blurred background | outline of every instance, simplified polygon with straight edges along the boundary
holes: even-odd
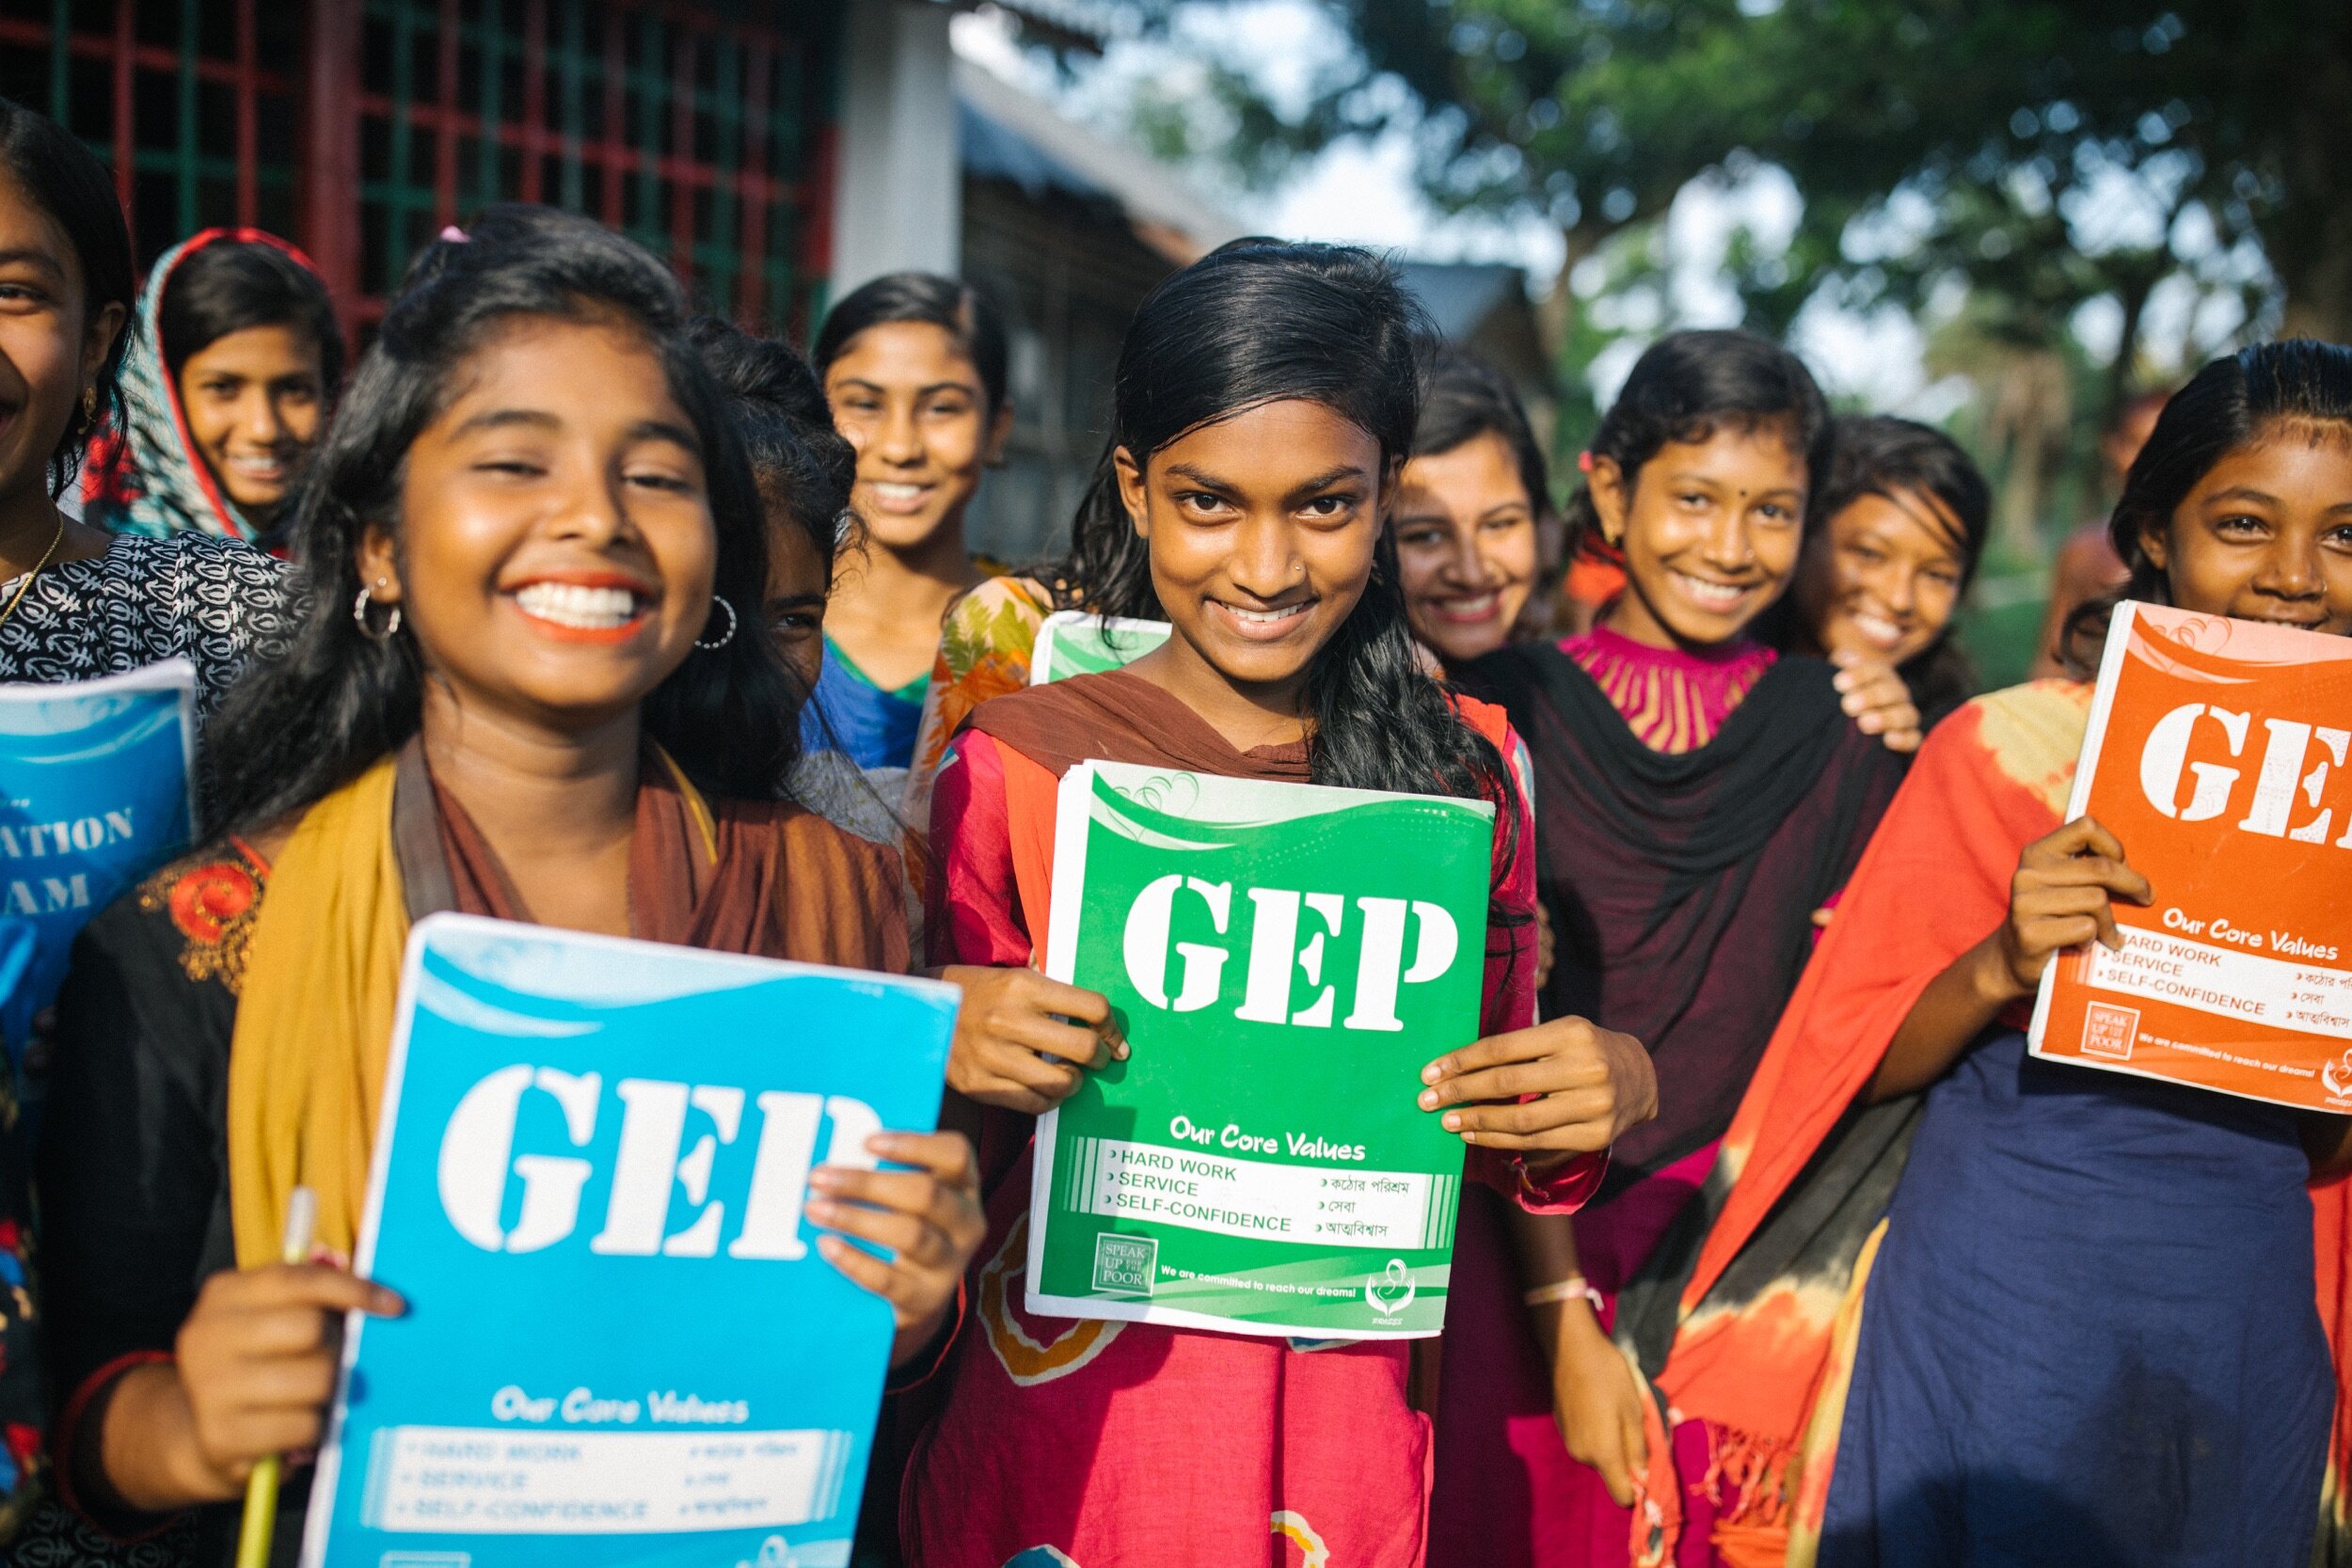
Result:
[[[1983,462],[1998,495],[1996,538],[1963,632],[1988,686],[2016,677],[2029,659],[2054,557],[2111,499],[2117,430],[2214,353],[2282,333],[2352,339],[2352,4],[2328,0],[1032,0],[1002,5],[846,0],[0,0],[0,91],[69,123],[113,166],[143,262],[206,224],[250,223],[294,238],[321,264],[357,341],[419,244],[490,198],[548,200],[597,214],[666,254],[711,308],[803,342],[830,295],[901,266],[963,273],[994,293],[1013,323],[1014,450],[972,516],[975,547],[1023,560],[1058,539],[1099,448],[1111,363],[1129,311],[1159,277],[1248,231],[1366,243],[1394,251],[1439,324],[1506,370],[1569,459],[1643,345],[1673,326],[1742,325],[1787,339],[1839,404],[1938,422]]]

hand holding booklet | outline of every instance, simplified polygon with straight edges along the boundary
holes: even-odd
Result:
[[[305,1568],[776,1563],[832,1568],[847,1563],[894,1326],[891,1308],[824,1261],[802,1212],[815,1164],[875,1165],[865,1140],[877,1131],[934,1128],[957,994],[943,985],[444,914],[419,923],[410,938],[355,1269],[402,1292],[409,1310],[394,1320],[354,1318],[345,1333],[343,1379],[313,1488],[304,1546]]]
[[[2096,944],[2059,955],[2045,971],[2028,1039],[2037,1055],[2309,1109],[2352,1111],[2352,640],[2126,601],[2111,620],[2069,816],[2093,817],[2114,834],[2155,895],[2148,908],[2116,904],[2121,951]]]
[[[1263,1335],[1359,1338],[1428,1337],[1442,1329],[1465,1145],[1417,1104],[1422,1066],[1478,1036],[1495,812],[1487,802],[1252,781],[1089,761],[1069,769],[1059,786],[1046,974],[1107,995],[1132,1054],[1094,1072],[1039,1125],[1025,1304],[1040,1314],[1142,1321]]]

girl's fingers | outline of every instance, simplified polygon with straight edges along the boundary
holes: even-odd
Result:
[[[816,1239],[818,1250],[827,1262],[856,1285],[897,1305],[893,1292],[897,1275],[890,1265],[840,1238],[831,1235],[820,1235]]]
[[[962,1132],[948,1131],[918,1133],[893,1130],[870,1135],[866,1143],[868,1151],[887,1161],[926,1170],[950,1186],[977,1187],[977,1160],[971,1142]]]
[[[927,1234],[936,1236],[925,1219],[901,1212],[836,1202],[820,1198],[810,1198],[804,1210],[810,1221],[844,1236],[856,1238],[884,1248],[899,1259],[915,1259],[925,1246]]]
[[[339,1357],[316,1354],[296,1357],[278,1357],[246,1361],[239,1370],[235,1392],[238,1407],[247,1418],[289,1409],[315,1414],[332,1398],[339,1370]]]
[[[1024,970],[1019,993],[1023,1001],[1036,1011],[1060,1015],[1089,1026],[1100,1026],[1110,1022],[1110,1006],[1106,995],[1053,979],[1032,971]]]
[[[1050,1016],[1041,1014],[1026,1017],[1008,1032],[1007,1038],[1037,1054],[1051,1054],[1083,1067],[1100,1067],[1112,1056],[1112,1044],[1099,1032],[1060,1022]]]

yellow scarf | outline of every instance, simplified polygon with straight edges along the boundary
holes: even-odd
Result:
[[[287,1202],[294,1185],[308,1185],[317,1196],[316,1243],[348,1258],[354,1249],[365,1200],[372,1147],[409,921],[390,829],[395,762],[388,757],[310,809],[275,862],[254,929],[232,1036],[227,1113],[230,1197],[236,1257],[242,1268],[278,1260]]]

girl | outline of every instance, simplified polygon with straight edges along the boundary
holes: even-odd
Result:
[[[192,531],[274,546],[283,508],[319,441],[342,372],[342,340],[325,284],[305,258],[283,241],[257,230],[213,230],[201,231],[163,256],[147,282],[123,370],[124,433],[94,459],[87,480],[87,515],[112,531],[159,538]]]
[[[55,501],[75,475],[85,441],[118,403],[118,375],[132,294],[132,253],[110,175],[79,140],[40,116],[0,98],[0,680],[51,682],[87,679],[183,656],[196,665],[199,717],[209,715],[249,657],[281,646],[290,626],[275,562],[230,541],[193,537],[167,542],[117,537],[67,517]]]
[[[1430,1064],[1418,1101],[1469,1143],[1475,1166],[1534,1203],[1571,1207],[1598,1175],[1591,1151],[1645,1111],[1648,1086],[1638,1044],[1571,1018],[1530,1030],[1530,844],[1501,750],[1509,733],[1489,708],[1453,702],[1417,669],[1382,523],[1416,417],[1411,306],[1390,267],[1354,249],[1254,242],[1223,249],[1161,284],[1137,311],[1118,363],[1112,442],[1086,504],[1126,519],[1174,636],[1125,670],[1073,678],[988,703],[951,750],[934,798],[932,838],[941,861],[930,901],[934,950],[964,964],[1025,967],[1045,927],[1055,776],[1083,756],[1272,779],[1483,796],[1500,806],[1483,1040]],[[1031,1117],[1069,1096],[1083,1071],[1120,1052],[1104,997],[1021,971],[1024,985],[1001,991],[998,1024],[959,1037],[950,1083],[987,1109],[991,1233],[976,1286],[982,1328],[960,1349],[944,1415],[914,1455],[905,1507],[908,1555],[930,1568],[1073,1562],[1097,1568],[1327,1560],[1382,1568],[1422,1560],[1429,1436],[1406,1398],[1406,1352],[1393,1341],[1322,1346],[1104,1322],[1038,1319],[1020,1309]]]
[[[828,586],[840,534],[854,524],[850,509],[855,453],[831,424],[822,392],[808,364],[784,343],[757,338],[719,318],[700,317],[689,331],[719,382],[745,440],[765,516],[770,560],[764,624],[805,703],[820,678]],[[849,758],[835,750],[803,750],[786,784],[789,796],[837,825],[877,843],[897,844],[902,832],[896,815]]]
[[[1954,616],[1973,577],[1989,531],[1991,495],[1981,473],[1962,448],[1932,427],[1895,418],[1849,416],[1832,421],[1831,456],[1816,505],[1824,520],[1809,538],[1792,591],[1759,630],[1775,647],[1828,657],[1848,672],[1892,670],[1903,699],[1879,710],[1890,745],[1902,736],[1905,750],[1916,749],[1918,733],[1946,717],[1974,691],[1967,657],[1949,635]]]
[[[857,451],[855,510],[865,526],[862,546],[844,555],[836,566],[816,704],[803,729],[811,750],[834,745],[863,768],[906,768],[911,760],[942,621],[952,600],[982,579],[964,541],[964,518],[985,467],[1000,460],[1013,420],[1007,393],[1007,346],[1001,323],[984,297],[968,286],[928,274],[903,273],[876,279],[847,295],[828,315],[813,352],[837,427]]]
[[[1821,395],[1801,363],[1777,346],[1740,332],[1671,334],[1644,354],[1593,439],[1588,484],[1571,506],[1572,532],[1596,531],[1624,560],[1629,584],[1595,630],[1559,644],[1509,648],[1463,671],[1466,685],[1500,696],[1533,752],[1539,811],[1539,882],[1560,949],[1542,1002],[1545,1015],[1588,1014],[1645,1042],[1660,1078],[1661,1117],[1619,1144],[1598,1198],[1574,1221],[1517,1221],[1530,1316],[1515,1307],[1482,1324],[1453,1304],[1448,1331],[1495,1347],[1443,1387],[1433,1558],[1465,1564],[1586,1563],[1623,1553],[1640,1421],[1638,1391],[1609,1335],[1616,1293],[1634,1279],[1708,1176],[1720,1140],[1810,946],[1814,914],[1844,881],[1896,784],[1901,761],[1849,721],[1829,664],[1773,653],[1749,632],[1795,576],[1827,421]]]
[[[1443,666],[1455,667],[1494,651],[1511,640],[1537,585],[1543,554],[1540,532],[1553,515],[1543,455],[1516,395],[1500,374],[1464,351],[1439,344],[1432,354],[1411,458],[1402,469],[1393,520],[1404,597],[1415,634]]]
[[[1785,1018],[1731,1137],[1745,1164],[1681,1295],[1683,1324],[1659,1383],[1677,1408],[1737,1432],[1773,1465],[1715,1518],[1716,1539],[1759,1525],[1778,1529],[1791,1561],[1970,1563],[2299,1564],[2309,1560],[2336,1388],[2327,1337],[2344,1323],[2343,1184],[2305,1187],[2344,1169],[2346,1121],[2027,1058],[2023,1033],[2041,974],[2058,949],[2116,937],[2110,902],[2162,896],[2130,863],[2131,848],[2089,818],[2062,825],[2091,698],[2088,682],[2043,680],[1969,703],[1923,749]],[[2208,365],[2168,404],[2128,475],[2110,534],[2131,573],[2122,596],[2341,635],[2352,631],[2352,350],[2294,341],[2252,348]],[[1836,1128],[1897,1112],[1920,1089],[1926,1099],[1890,1208],[1891,1159],[1856,1162]],[[2331,1553],[2345,1546],[2341,1481],[2328,1485]],[[1671,1528],[1706,1538],[1706,1519],[1673,1518],[1673,1491],[1653,1474]],[[2076,650],[2095,657],[2102,605],[2077,620]],[[1768,1211],[1812,1213],[1810,1227],[1764,1223]]]
[[[272,1262],[289,1185],[317,1190],[321,1246],[347,1256],[358,1219],[400,952],[411,920],[444,908],[777,957],[893,970],[906,959],[891,856],[769,796],[794,753],[791,690],[759,623],[767,566],[756,490],[722,396],[684,336],[677,283],[637,246],[586,220],[536,208],[491,208],[471,235],[429,246],[389,311],[306,493],[294,537],[312,593],[294,647],[242,690],[214,757],[242,815],[233,832],[117,902],[84,933],[61,1004],[59,1062],[42,1159],[49,1289],[62,1323],[49,1364],[66,1403],[56,1440],[62,1495],[86,1515],[128,1532],[189,1513],[192,1560],[224,1561],[245,1477],[259,1456],[314,1446],[334,1380],[337,1314],[401,1309],[391,1291],[332,1268]],[[822,1175],[816,1222],[894,1249],[886,1262],[829,1236],[819,1245],[834,1265],[891,1301],[899,1328],[893,1364],[916,1369],[949,1322],[980,1225],[969,1146],[945,1134],[881,1134],[871,1147],[908,1172]],[[302,1485],[283,1494],[279,1536],[299,1538]]]

